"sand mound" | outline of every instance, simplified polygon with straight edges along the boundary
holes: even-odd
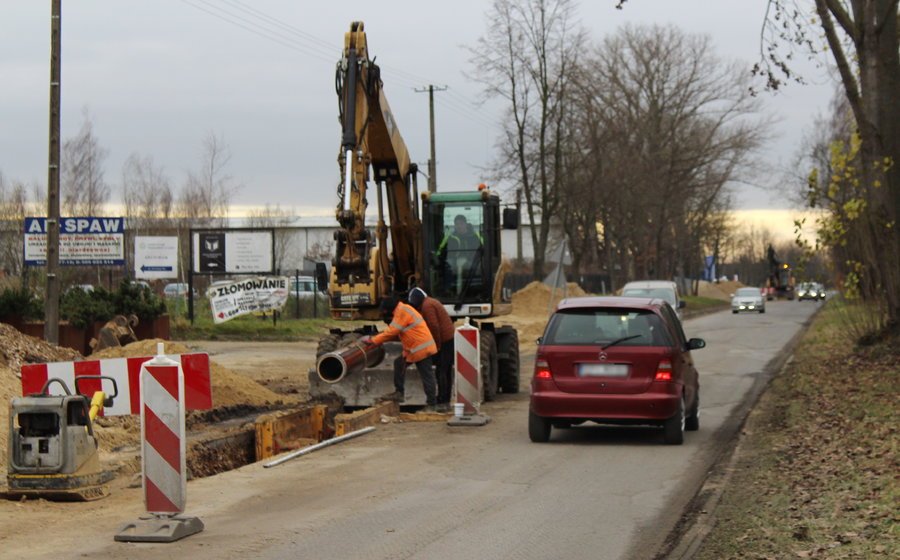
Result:
[[[744,287],[743,283],[731,281],[726,281],[715,283],[700,281],[698,289],[698,296],[713,298],[727,301],[731,301],[731,296],[737,288]]]
[[[561,289],[553,290],[548,286],[538,281],[534,281],[512,295],[513,313],[518,314],[529,314],[550,309],[565,297],[576,297],[588,295],[577,283],[568,283],[565,290]]]
[[[536,339],[542,335],[550,314],[557,303],[565,297],[576,297],[588,295],[577,283],[569,283],[564,291],[559,289],[554,291],[546,285],[538,281],[534,281],[512,295],[512,303],[513,311],[511,315],[500,317],[498,322],[502,324],[510,324],[517,329],[519,338],[520,350],[527,353],[533,351],[536,346]]]

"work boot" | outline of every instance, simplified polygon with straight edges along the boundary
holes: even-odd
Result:
[[[419,412],[428,413],[432,413],[437,412],[436,407],[435,405],[426,405],[426,406],[422,408]]]
[[[379,400],[394,401],[399,403],[404,401],[404,393],[399,391],[394,391],[394,392],[382,395]]]
[[[447,403],[440,403],[435,406],[435,408],[436,412],[441,413],[446,413],[450,412],[451,409],[449,404]]]

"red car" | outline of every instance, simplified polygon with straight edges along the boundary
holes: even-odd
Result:
[[[583,297],[563,300],[552,315],[538,346],[531,388],[529,416],[529,436],[533,442],[548,442],[552,428],[566,428],[588,421],[600,423],[658,425],[662,428],[666,444],[682,444],[685,430],[697,430],[699,426],[699,391],[698,374],[689,351],[705,347],[705,341],[698,338],[686,339],[680,323],[671,307],[662,299],[615,297]]]

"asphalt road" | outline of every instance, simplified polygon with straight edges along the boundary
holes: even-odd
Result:
[[[166,545],[115,543],[112,539],[119,523],[135,519],[141,512],[139,494],[118,498],[105,509],[91,508],[89,524],[73,515],[48,529],[46,535],[58,535],[58,542],[29,540],[30,547],[19,546],[27,536],[0,538],[0,546],[28,557],[47,557],[70,541],[78,556],[99,558],[294,559],[439,559],[653,558],[712,465],[733,437],[750,400],[754,399],[784,347],[801,331],[817,304],[793,302],[769,302],[768,313],[739,315],[722,312],[686,321],[687,336],[706,338],[707,348],[693,353],[701,376],[701,430],[687,433],[683,446],[663,446],[660,432],[655,429],[588,426],[565,431],[554,430],[549,444],[532,444],[527,437],[527,394],[504,397],[484,408],[494,421],[482,428],[452,428],[440,423],[383,424],[373,433],[267,469],[258,464],[189,483],[187,515],[198,516],[206,526],[205,532]],[[50,523],[39,515],[32,521]],[[523,381],[531,374],[523,369]]]

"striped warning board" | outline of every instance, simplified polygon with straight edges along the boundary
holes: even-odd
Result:
[[[464,414],[478,414],[481,405],[482,383],[480,372],[480,334],[479,329],[468,324],[464,324],[456,329],[454,342],[455,346],[455,391],[456,395],[455,402],[465,404]]]
[[[82,376],[94,376],[101,375],[111,377],[116,380],[118,395],[111,407],[105,408],[102,414],[106,416],[137,414],[141,414],[140,401],[139,380],[142,364],[151,359],[150,357],[133,357],[71,362],[62,362],[22,365],[21,370],[22,394],[26,395],[39,393],[48,379],[55,378],[62,380],[71,391],[75,392],[75,378]],[[190,410],[204,410],[212,407],[212,402],[208,355],[204,352],[169,356],[180,363],[184,374],[185,407]],[[98,379],[90,379],[79,382],[78,389],[83,394],[90,396],[96,391],[101,390],[102,381]],[[62,394],[62,389],[57,383],[48,388],[51,394]],[[103,385],[102,389],[111,395],[112,387]]]
[[[185,391],[184,376],[180,363],[160,355],[142,364],[140,375],[143,481],[146,511],[156,514],[176,514],[184,511],[186,499]]]

